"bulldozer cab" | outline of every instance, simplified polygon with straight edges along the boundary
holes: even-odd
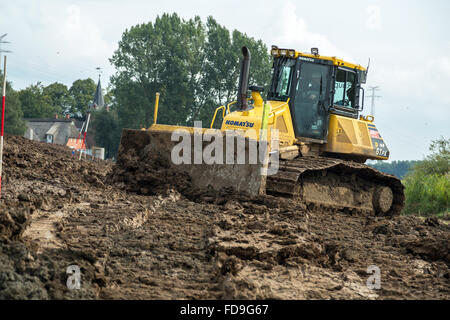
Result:
[[[362,109],[360,102],[361,83],[365,82],[365,68],[344,62],[339,59],[319,56],[317,52],[306,54],[293,50],[273,48],[271,53],[274,57],[272,83],[268,95],[268,100],[287,101],[289,98],[289,104],[296,137],[301,141],[327,143],[329,119],[331,113],[353,118],[358,118],[358,114]]]

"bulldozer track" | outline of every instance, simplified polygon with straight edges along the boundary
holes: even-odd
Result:
[[[332,158],[318,157],[302,157],[292,160],[280,160],[278,173],[267,177],[266,186],[266,193],[272,195],[296,198],[313,207],[319,206],[323,208],[341,209],[353,212],[360,212],[371,215],[383,215],[392,216],[399,215],[404,205],[404,188],[400,180],[394,176],[386,174],[364,164]],[[390,192],[389,206],[382,211],[382,202],[380,194],[387,194],[388,198]]]

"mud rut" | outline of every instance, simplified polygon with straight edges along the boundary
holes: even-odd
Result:
[[[249,299],[259,298],[302,299],[450,299],[450,261],[449,246],[450,229],[444,220],[397,216],[392,218],[368,216],[327,208],[309,207],[295,200],[269,196],[250,199],[225,190],[221,193],[199,192],[180,177],[157,166],[146,165],[138,181],[126,176],[128,172],[110,173],[114,164],[104,161],[74,160],[68,149],[29,141],[19,137],[6,136],[3,196],[0,211],[0,298],[89,299]],[[81,266],[82,285],[80,290],[68,290],[66,268],[73,264]],[[381,290],[371,290],[366,287],[368,265],[377,265],[381,270]]]

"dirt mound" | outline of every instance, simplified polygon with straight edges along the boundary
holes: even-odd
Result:
[[[0,204],[0,212],[2,213],[0,216],[0,242],[7,243],[12,242],[10,241],[20,240],[22,235],[26,228],[31,222],[30,215],[31,211],[29,207],[24,207],[19,204],[15,202],[8,201]]]
[[[51,182],[56,185],[58,184],[71,185],[93,185],[102,186],[102,179],[105,174],[105,165],[97,161],[92,161],[83,159],[80,161],[74,161],[76,157],[69,148],[62,146],[55,145],[39,142],[30,141],[22,137],[8,135],[5,137],[4,160],[4,182],[8,183],[9,179],[19,179],[36,180],[46,182]]]
[[[114,166],[107,178],[108,183],[117,185],[123,189],[132,192],[145,195],[154,195],[167,193],[170,190],[175,188],[186,195],[201,192],[193,186],[188,175],[179,171],[172,170],[168,164],[160,159],[156,161],[141,161],[142,159],[135,154],[135,150],[131,149],[128,154],[122,154],[118,161]]]
[[[399,216],[394,218],[362,216],[304,205],[295,201],[271,196],[249,198],[226,189],[219,193],[211,191],[198,193],[178,175],[164,170],[164,163],[135,163],[129,158],[129,169],[141,172],[132,189],[126,182],[132,176],[126,172],[111,171],[113,164],[106,161],[76,160],[68,148],[30,141],[19,137],[6,136],[5,141],[4,183],[0,214],[0,298],[33,299],[237,299],[271,298],[283,299],[449,299],[449,227],[442,220]],[[67,285],[69,266],[79,266],[82,288],[70,290]],[[377,266],[381,273],[381,290],[370,289],[367,285],[369,266]]]

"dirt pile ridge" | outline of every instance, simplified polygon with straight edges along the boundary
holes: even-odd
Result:
[[[165,172],[163,164],[135,164],[135,170],[140,170],[142,184],[138,187],[130,180],[122,179],[127,173],[112,172],[113,164],[106,161],[76,160],[68,148],[30,141],[20,137],[5,136],[3,197],[0,204],[0,298],[25,299],[312,299],[450,299],[450,265],[449,246],[450,228],[441,220],[399,216],[394,218],[368,217],[309,207],[292,200],[267,196],[250,199],[225,190],[219,193],[195,191],[170,172]],[[66,284],[68,278],[67,267],[78,265],[81,271],[81,290],[69,290]],[[379,267],[381,274],[381,290],[367,288],[367,268],[372,265]]]

